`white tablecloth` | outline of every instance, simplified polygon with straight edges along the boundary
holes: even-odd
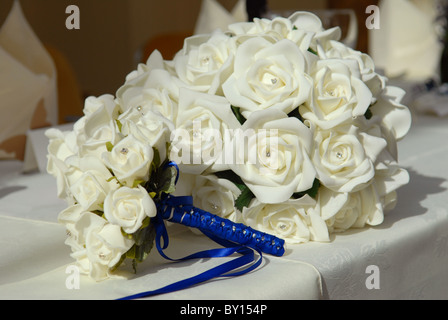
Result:
[[[211,281],[199,286],[169,294],[157,296],[151,299],[396,299],[448,299],[448,215],[447,211],[448,195],[448,171],[445,167],[448,163],[448,119],[418,116],[410,133],[399,145],[401,164],[409,170],[411,178],[410,184],[400,189],[397,207],[387,215],[384,223],[378,227],[351,231],[334,236],[330,243],[313,243],[287,246],[286,254],[281,258],[266,256],[262,267],[245,276]],[[179,263],[173,263],[163,260],[154,249],[147,261],[139,266],[139,273],[128,280],[117,279],[96,283],[82,276],[79,289],[68,289],[66,283],[70,274],[67,269],[73,262],[69,256],[70,249],[64,245],[65,229],[55,222],[58,214],[66,205],[56,197],[56,186],[53,178],[44,173],[20,174],[22,163],[4,160],[0,166],[0,299],[115,299],[131,294],[154,289],[196,274],[223,261],[222,259],[197,260]],[[179,226],[170,226],[170,246],[167,254],[175,258],[200,250],[217,247],[214,243]],[[365,284],[374,276],[376,287],[372,288]],[[374,273],[370,273],[370,266],[374,266]]]
[[[395,209],[386,215],[384,223],[377,227],[350,231],[343,234],[336,235],[331,243],[327,244],[312,243],[294,247],[288,259],[305,261],[314,265],[322,275],[324,297],[332,299],[448,299],[448,182],[448,118],[442,118],[415,116],[413,126],[408,136],[399,143],[400,164],[410,172],[410,183],[398,190],[398,203]],[[379,289],[367,289],[366,282],[370,277],[369,266],[376,266],[379,274]]]
[[[81,277],[79,289],[68,289],[66,283],[73,274],[70,268],[74,261],[70,257],[70,248],[63,244],[66,236],[64,227],[56,223],[58,213],[65,208],[65,203],[56,198],[56,187],[54,178],[47,174],[37,173],[24,175],[20,173],[22,166],[21,162],[5,161],[0,164],[0,299],[115,299],[145,291],[156,289],[197,274],[231,258],[220,258],[205,260],[193,260],[180,263],[172,263],[162,258],[154,248],[148,259],[138,266],[138,275],[128,274],[129,279],[114,279],[97,283],[85,276]],[[262,266],[254,272],[240,277],[214,280],[189,289],[154,297],[152,299],[221,300],[272,299],[317,299],[322,296],[320,275],[313,266],[304,262],[265,256]],[[170,236],[170,244],[166,252],[169,257],[180,258],[198,251],[220,247],[206,237],[193,234],[190,230],[182,226],[170,225],[168,229]]]

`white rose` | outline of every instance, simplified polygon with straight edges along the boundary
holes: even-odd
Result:
[[[86,98],[83,111],[85,116],[89,116],[99,111],[105,111],[109,115],[109,119],[117,117],[118,111],[118,107],[115,102],[113,96],[109,94],[105,94],[98,97],[91,96]]]
[[[350,192],[357,191],[365,187],[373,178],[375,174],[375,169],[374,165],[379,155],[388,143],[381,137],[369,134],[367,128],[362,126],[359,121],[360,128],[354,125],[343,125],[335,127],[329,130],[323,130],[318,127],[313,127],[315,144],[312,159],[317,172],[317,177],[323,185],[332,190],[338,192]]]
[[[247,118],[252,112],[270,108],[274,108],[288,113],[303,103],[309,98],[311,90],[311,80],[307,74],[307,64],[305,56],[312,53],[302,52],[296,44],[289,40],[282,40],[276,43],[272,43],[261,36],[247,40],[238,48],[235,57],[234,72],[223,85],[224,95],[232,105],[240,108],[243,116]]]
[[[264,18],[260,19],[256,18],[251,22],[242,22],[231,24],[228,28],[233,36],[231,40],[236,43],[237,46],[252,37],[250,36],[259,36],[269,38],[271,38],[276,41],[287,39],[295,43],[304,51],[308,50],[312,39],[315,33],[300,29],[295,26],[294,25],[291,20],[283,17],[276,17],[272,20]]]
[[[106,270],[107,277],[110,277],[110,269],[114,267],[120,260],[123,254],[124,254],[131,248],[134,243],[133,241],[123,236],[119,226],[111,224],[106,224],[99,232],[90,232],[87,236],[86,243],[87,253],[91,266],[90,274],[91,278],[97,280],[104,276]]]
[[[69,206],[58,214],[58,222],[62,224],[66,229],[68,237],[64,243],[70,246],[73,252],[75,252],[84,249],[83,244],[79,243],[78,238],[77,229],[76,231],[75,225],[82,215],[86,212],[81,205],[78,204]]]
[[[59,213],[58,218],[58,222],[64,225],[64,226],[73,225],[78,221],[81,216],[85,211],[86,210],[83,210],[82,206],[78,204],[70,206],[69,206]]]
[[[173,122],[177,115],[177,106],[179,91],[180,81],[168,73],[168,71],[160,69],[150,70],[147,74],[139,76],[144,78],[140,81],[132,82],[124,84],[117,92],[117,100],[123,113],[130,109],[136,109],[141,113],[145,114],[151,111],[160,113]]]
[[[256,18],[251,22],[240,22],[229,25],[228,29],[235,37],[237,43],[241,43],[255,36],[269,37],[275,41],[286,39],[290,40],[297,44],[304,51],[311,48],[316,52],[318,43],[325,43],[331,40],[339,40],[341,37],[341,31],[339,27],[335,27],[330,29],[325,30],[319,17],[312,13],[298,11],[287,18],[281,17],[275,17],[274,19]]]
[[[236,158],[229,166],[244,182],[259,200],[268,203],[278,203],[288,200],[294,193],[305,191],[311,188],[315,179],[316,173],[309,156],[313,144],[311,130],[295,117],[289,117],[284,113],[275,109],[270,109],[252,113],[242,127],[241,135],[236,134],[232,141]]]
[[[149,110],[161,112],[165,116],[171,119],[176,115],[172,112],[176,110],[176,104],[178,93],[178,88],[176,84],[175,78],[170,75],[166,69],[163,58],[160,52],[155,50],[149,57],[145,64],[139,64],[137,69],[127,75],[125,83],[116,91],[116,101],[120,108],[121,113],[133,108],[138,108],[143,114]]]
[[[85,109],[86,115],[79,120],[74,125],[74,132],[77,138],[77,144],[80,148],[79,155],[82,156],[89,154],[100,158],[103,152],[107,151],[106,146],[107,142],[115,143],[123,137],[120,134],[115,120],[118,115],[118,107],[115,103],[112,96],[106,95],[99,98],[91,97],[87,99]]]
[[[64,131],[64,132],[60,130],[55,128],[50,129],[46,130],[45,135],[49,140],[48,151],[49,155],[53,156],[61,161],[65,161],[69,157],[78,153],[78,146],[76,143],[76,137],[74,131]]]
[[[103,181],[100,180],[104,177],[99,177],[95,176],[92,172],[86,172],[72,185],[70,189],[73,196],[76,200],[82,207],[85,210],[97,210],[101,209],[101,205],[105,198],[106,193],[102,185]],[[103,182],[106,183],[106,181]]]
[[[106,143],[110,142],[114,144],[121,140],[122,136],[120,133],[115,120],[111,119],[107,122],[97,121],[99,117],[91,117],[86,121],[83,134],[78,134],[80,150],[79,154],[80,156],[91,155],[98,157],[101,157],[101,154],[107,151]]]
[[[315,209],[316,202],[308,195],[296,200],[291,199],[282,203],[274,204],[265,204],[255,198],[251,203],[248,208],[244,208],[242,214],[243,223],[257,230],[271,234],[283,239],[288,243],[301,243],[311,241],[320,241],[325,242],[329,241],[329,236],[327,227],[324,221]]]
[[[135,108],[131,108],[121,115],[119,116],[118,120],[121,124],[121,132],[126,136],[131,135],[138,139],[144,144],[148,144],[158,150],[161,160],[162,161],[166,159],[167,149],[167,144],[170,140],[171,133],[174,129],[174,124],[168,119],[159,113],[151,111],[147,111],[143,113]]]
[[[76,136],[73,131],[63,132],[57,129],[53,128],[47,130],[45,133],[49,140],[49,143],[47,149],[48,152],[47,157],[47,172],[56,178],[57,186],[57,193],[58,197],[63,199],[69,196],[67,188],[69,187],[66,178],[66,174],[69,169],[65,161],[70,157],[77,154],[78,150],[78,147],[76,143]]]
[[[403,89],[391,86],[387,86],[375,104],[371,108],[372,114],[379,117],[381,120],[381,125],[398,141],[404,138],[409,131],[412,123],[412,117],[409,108],[400,103],[406,93]]]
[[[50,152],[47,156],[47,166],[46,171],[56,179],[57,189],[57,196],[62,199],[66,198],[68,196],[67,191],[68,186],[66,181],[65,174],[68,169],[64,162],[52,154]]]
[[[193,204],[196,207],[206,211],[224,218],[234,220],[235,212],[235,199],[242,193],[237,186],[229,180],[220,178],[214,175],[196,176],[195,185],[192,192]]]
[[[397,189],[409,183],[410,177],[408,171],[398,166],[398,163],[392,162],[385,166],[384,164],[381,165],[381,169],[377,167],[375,179],[375,189],[382,204],[383,208],[385,212],[392,210],[395,206],[397,202]]]
[[[232,112],[231,107],[225,98],[218,96],[201,93],[182,88],[180,92],[179,108],[179,112],[176,122],[176,129],[171,136],[172,147],[170,153],[170,159],[178,164],[182,172],[194,174],[200,174],[213,165],[220,158],[224,145],[224,139],[229,129],[235,129],[240,127],[239,123]]]
[[[311,73],[314,83],[313,97],[299,108],[302,117],[318,125],[323,129],[329,129],[357,117],[364,115],[372,102],[372,93],[360,78],[359,64],[354,60],[344,60],[330,59],[326,60],[319,60]]]
[[[354,60],[358,63],[361,76],[361,78],[371,91],[373,95],[374,101],[375,101],[379,94],[384,90],[386,82],[386,78],[380,75],[375,72],[375,65],[373,59],[368,54],[355,50],[344,44],[341,42],[333,40],[326,42],[327,47],[325,48],[319,44],[318,48],[318,54],[323,59],[349,59]]]
[[[82,158],[79,158],[75,156],[66,160],[70,168],[65,175],[69,186],[70,194],[75,200],[84,210],[89,211],[100,210],[102,203],[109,191],[116,189],[118,185],[116,181],[112,179],[112,175],[101,160],[93,156],[88,155]]]
[[[157,213],[156,206],[146,190],[143,187],[139,186],[136,188],[122,187],[109,193],[104,202],[104,213],[107,220],[111,223],[120,226],[126,233],[131,234],[135,233],[142,225],[143,221],[146,217],[154,217]]]
[[[335,27],[327,29],[324,29],[322,22],[319,17],[314,14],[310,12],[299,12],[294,13],[288,18],[297,29],[305,31],[313,34],[310,45],[311,49],[317,52],[317,48],[318,44],[326,43],[332,40],[340,40],[341,36],[341,31],[340,27]]]
[[[149,179],[150,171],[150,167],[154,156],[154,152],[151,146],[142,142],[131,135],[129,135],[114,146],[110,152],[103,153],[103,159],[105,163],[112,171],[120,183],[121,183],[132,188],[134,181],[139,180],[147,181]]]
[[[147,59],[146,63],[142,63],[138,64],[137,69],[131,72],[126,76],[125,85],[129,85],[140,86],[145,82],[151,71],[159,69],[164,69],[164,61],[162,55],[159,50],[154,50]]]
[[[383,209],[382,204],[373,185],[370,185],[360,191],[349,193],[338,193],[323,187],[319,190],[318,199],[319,207],[321,211],[321,216],[326,222],[331,232],[342,232],[352,228],[362,228],[367,224],[373,226],[381,224],[384,219]]]
[[[226,80],[233,70],[233,53],[229,44],[229,36],[218,30],[209,35],[196,35],[185,39],[184,48],[177,54],[173,60],[174,68],[178,77],[191,88],[198,91],[221,95],[221,85]]]
[[[123,254],[127,252],[132,246],[134,242],[123,235],[119,226],[109,223],[104,219],[92,213],[89,212],[82,215],[75,225],[75,228],[78,232],[78,239],[79,243],[86,247],[84,250],[80,250],[72,254],[84,267],[87,267],[90,277],[97,281],[107,279],[110,275],[110,269],[116,265],[120,260]]]
[[[384,127],[382,132],[388,144],[386,148],[379,154],[375,167],[375,187],[378,193],[378,195],[383,205],[385,211],[391,210],[395,207],[397,200],[397,195],[396,190],[401,187],[409,183],[409,173],[404,169],[399,166],[398,159],[398,147],[395,138],[390,131],[384,130]]]

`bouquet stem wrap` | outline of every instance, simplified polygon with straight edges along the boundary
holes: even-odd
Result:
[[[210,237],[213,237],[229,241],[256,249],[262,252],[276,256],[282,256],[284,253],[284,245],[285,241],[272,235],[255,230],[243,224],[235,223],[227,219],[222,218],[200,209],[193,206],[191,197],[175,197],[168,194],[163,200],[158,203],[158,210],[161,214],[164,220],[184,225],[190,227],[198,229]]]

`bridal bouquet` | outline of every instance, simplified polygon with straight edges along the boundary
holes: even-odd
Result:
[[[152,220],[157,214],[157,204],[163,194],[183,193],[192,197],[194,207],[232,221],[281,238],[290,243],[313,241],[329,241],[331,233],[382,223],[385,211],[394,207],[397,189],[408,182],[410,176],[398,165],[397,142],[405,136],[411,124],[410,111],[399,102],[405,93],[401,89],[387,86],[387,79],[377,73],[369,56],[339,43],[340,28],[324,30],[318,17],[308,12],[297,12],[288,18],[262,19],[230,25],[228,29],[185,39],[183,49],[169,62],[157,51],[129,75],[114,96],[89,97],[85,102],[84,115],[69,133],[52,129],[47,132],[49,139],[48,172],[56,176],[59,196],[67,200],[68,206],[58,217],[68,231],[72,255],[94,279],[104,279],[128,257],[135,262],[143,261],[151,249],[155,237]],[[167,166],[171,161],[177,167]],[[175,183],[177,172],[180,182]]]

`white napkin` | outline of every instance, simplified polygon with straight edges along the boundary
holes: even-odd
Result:
[[[46,127],[38,129],[30,130],[27,133],[27,140],[25,152],[25,159],[22,170],[25,172],[33,171],[37,168],[39,172],[45,173],[47,166],[47,159],[49,139],[44,133],[49,129]],[[69,131],[73,130],[73,123],[69,123],[65,124],[59,125],[53,127],[58,129],[62,131]]]
[[[27,132],[31,129],[57,124],[58,114],[56,71],[55,66],[50,56],[27,22],[18,0],[16,0],[6,20],[0,30],[0,111],[2,115],[0,119],[0,159],[11,158],[23,158]],[[34,164],[28,164],[29,168],[38,166]]]
[[[419,95],[413,100],[411,106],[418,112],[433,115],[440,117],[444,117],[448,116],[448,85],[444,84],[439,88],[437,88]]]
[[[416,81],[426,80],[439,75],[438,69],[441,56],[442,46],[438,41],[434,21],[436,17],[436,0],[381,0],[379,4],[380,10],[380,29],[373,29],[369,31],[369,51],[378,68],[383,69],[387,77],[395,77],[402,76],[409,80]]]
[[[228,25],[234,23],[247,21],[248,17],[246,9],[246,0],[239,0],[231,12],[227,11],[220,3],[215,0],[203,0],[198,19],[197,20],[195,28],[195,34],[206,34],[211,33],[218,28],[222,30],[226,30]]]

